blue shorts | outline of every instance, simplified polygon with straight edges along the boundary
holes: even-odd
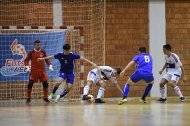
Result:
[[[151,74],[149,73],[136,71],[136,72],[131,75],[130,78],[132,81],[132,82],[136,83],[141,80],[143,80],[147,83],[149,83],[153,81],[154,81],[154,79],[153,74]]]
[[[61,73],[60,71],[59,77],[64,79],[64,81],[65,79],[67,83],[73,84],[74,82],[75,75],[72,73]]]

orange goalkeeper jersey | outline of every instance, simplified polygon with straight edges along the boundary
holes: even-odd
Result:
[[[38,58],[46,57],[47,55],[45,51],[46,50],[41,49],[38,51],[37,52],[34,48],[33,50],[29,51],[29,53],[28,53],[26,58],[24,62],[26,67],[27,66],[29,65],[29,61],[31,61],[31,71],[45,71],[45,65],[44,61],[38,61]],[[48,60],[50,59],[47,59],[45,60],[48,65],[51,65],[50,61]]]

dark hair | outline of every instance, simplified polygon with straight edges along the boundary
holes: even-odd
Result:
[[[116,73],[119,74],[121,73],[121,68],[116,68],[114,69],[118,72]]]
[[[35,40],[34,43],[34,45],[41,42],[39,41],[41,40]]]
[[[167,44],[165,45],[163,45],[163,49],[165,49],[171,51],[171,45]]]
[[[63,46],[63,50],[70,50],[71,46],[68,44],[64,44]]]
[[[139,47],[139,51],[142,53],[146,53],[146,48],[144,47]]]

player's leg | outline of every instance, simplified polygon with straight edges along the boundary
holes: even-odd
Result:
[[[85,86],[83,90],[83,95],[82,100],[88,100],[92,98],[88,96],[89,91],[91,86],[92,86],[93,82],[94,81],[88,80],[87,79],[87,84]]]
[[[174,90],[179,97],[181,102],[184,102],[185,100],[185,98],[182,93],[180,89],[177,85],[177,84],[179,80],[180,76],[176,74],[174,74],[171,79],[172,80],[167,83],[174,89]]]
[[[26,103],[30,103],[31,101],[31,97],[32,89],[34,82],[33,80],[29,80],[27,87],[27,98]]]
[[[46,102],[50,102],[48,99],[48,93],[49,85],[47,81],[44,81],[42,82],[43,86],[44,100]]]
[[[30,103],[31,102],[31,98],[32,88],[35,81],[36,83],[39,79],[39,71],[36,71],[32,70],[29,77],[29,81],[27,87],[27,99],[26,103]]]
[[[127,98],[129,93],[130,88],[130,84],[131,85],[141,80],[143,78],[139,75],[140,74],[136,72],[134,73],[133,73],[127,81],[127,82],[124,87],[123,89],[123,93],[122,96],[123,94],[123,99],[118,102],[119,106],[120,105],[124,103],[127,102]]]
[[[75,77],[76,76],[72,73],[68,74],[65,74],[66,80],[65,87],[66,87],[60,95],[57,95],[56,100],[55,98],[55,102],[57,102],[63,97],[67,95],[70,91],[72,89]]]
[[[146,98],[151,90],[154,82],[154,78],[153,75],[146,75],[145,73],[144,78],[144,79],[147,84],[147,85],[144,92],[142,98],[141,96],[140,102],[145,103],[147,103]]]
[[[170,79],[171,81],[171,75],[167,74],[165,74],[161,80],[159,86],[160,84],[160,91],[161,97],[162,98],[158,99],[158,101],[163,102],[167,101],[165,92],[166,92],[165,84],[167,84]]]
[[[126,101],[127,103],[127,99],[129,92],[130,88],[130,84],[131,85],[135,83],[129,78],[126,83],[123,89],[123,95],[122,93],[123,99],[122,99],[117,103],[120,105],[125,103]]]
[[[58,88],[64,80],[65,79],[60,76],[57,80],[54,86],[52,91],[48,97],[49,100],[51,100],[56,92]]]
[[[84,88],[83,91],[83,95],[82,100],[88,100],[92,98],[88,96],[89,91],[91,86],[92,86],[93,83],[96,83],[97,78],[96,73],[95,73],[92,71],[91,70],[88,74],[87,79],[87,83]]]
[[[49,102],[50,102],[48,99],[48,88],[49,90],[48,78],[46,72],[44,71],[45,72],[41,72],[43,73],[39,75],[41,75],[40,80],[42,82],[43,86],[44,100],[44,101],[48,103]]]
[[[99,90],[98,91],[97,98],[95,99],[95,103],[106,103],[101,99],[104,94],[106,85],[106,82],[103,80],[99,80],[98,83],[100,86]]]

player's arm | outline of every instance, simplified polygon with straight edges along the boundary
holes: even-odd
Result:
[[[182,73],[182,78],[184,83],[186,83],[187,80],[186,77],[185,71],[183,65],[180,60],[178,56],[176,55],[175,54],[176,60],[175,58],[176,64],[177,67],[178,65],[181,69]]]
[[[97,68],[98,73],[101,78],[101,68],[94,63],[87,59],[81,56],[80,59],[84,60],[92,65],[96,68]]]
[[[116,86],[118,90],[122,93],[123,93],[123,92],[118,83],[115,83]]]
[[[80,59],[81,59],[91,64],[92,65],[96,68],[98,68],[98,66],[96,64],[89,60],[81,56]]]
[[[163,67],[159,72],[160,76],[161,75],[163,71],[164,71],[167,66],[167,63],[165,63]]]
[[[45,61],[48,65],[49,67],[51,64],[51,63],[49,59],[45,59]],[[44,50],[44,57],[48,57],[46,52]]]
[[[182,75],[183,81],[185,84],[187,80],[186,78],[185,71],[183,65],[181,66],[180,67],[182,71]]]
[[[42,58],[38,58],[38,60],[40,60],[41,62],[41,60],[54,59],[54,55],[50,55],[52,56],[47,56]]]
[[[132,60],[132,61],[128,63],[128,64],[120,74],[120,75],[124,75],[125,71],[127,70],[132,66],[136,64],[136,62]]]
[[[31,65],[30,67],[29,62],[31,58],[31,53],[30,51],[27,55],[26,59],[24,61],[25,67],[26,65],[26,71],[29,72],[31,71]]]
[[[53,71],[53,65],[52,67],[51,63],[49,59],[45,59],[45,62],[48,64],[50,72],[51,71]],[[45,51],[44,52],[44,57],[47,57],[47,55]]]
[[[49,66],[49,70],[52,71],[53,71],[53,67],[50,62],[49,59],[54,59],[54,55],[48,56],[47,55],[45,52],[45,57],[39,58],[37,59],[40,61],[45,60],[46,62]]]

